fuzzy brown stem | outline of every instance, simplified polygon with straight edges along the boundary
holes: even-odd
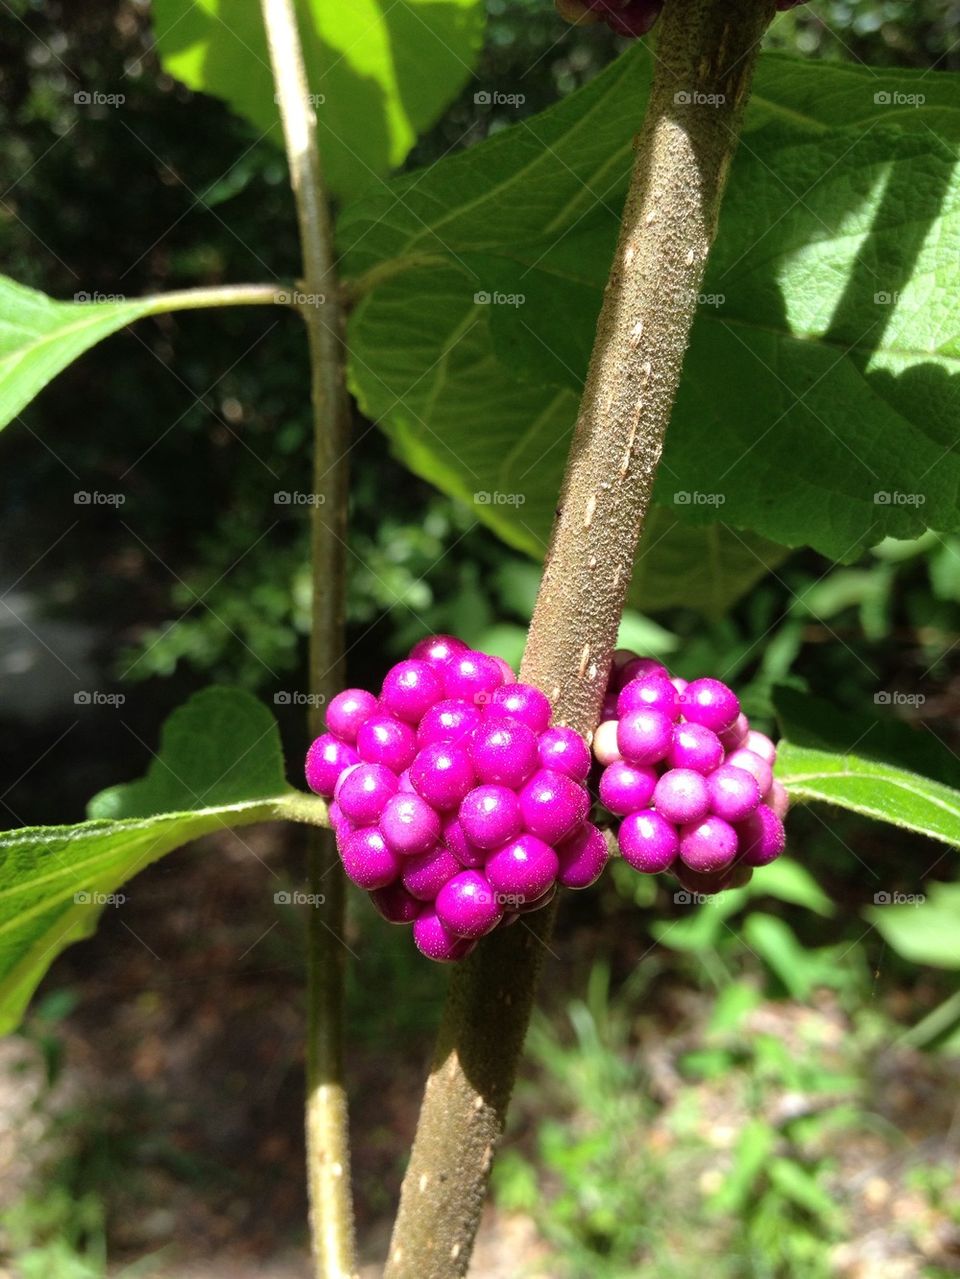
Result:
[[[296,206],[303,263],[302,293],[293,296],[306,325],[310,358],[313,419],[313,501],[311,508],[312,617],[309,666],[311,693],[310,731],[314,736],[323,731],[323,707],[344,684],[345,561],[350,410],[344,371],[344,327],[334,255],[330,210],[317,147],[315,110],[312,105],[293,0],[261,0]],[[343,1045],[346,955],[344,939],[345,883],[331,832],[315,829],[308,835],[308,881],[315,903],[310,910],[307,934],[307,998],[308,1004],[305,1125],[313,1266],[316,1279],[348,1279],[356,1272],[350,1172],[350,1153]]]
[[[759,42],[774,12],[774,0],[668,0],[662,19],[650,102],[641,130],[618,244],[606,291],[555,523],[520,674],[550,695],[556,722],[569,724],[588,737],[596,726],[637,545],[647,511],[727,176],[748,94]],[[502,1131],[554,912],[551,908],[490,937],[453,973],[385,1271],[386,1279],[449,1279],[466,1274],[498,1138]]]

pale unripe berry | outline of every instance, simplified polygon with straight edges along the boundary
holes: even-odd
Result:
[[[425,852],[438,842],[440,831],[440,819],[435,810],[417,794],[397,793],[386,804],[380,816],[379,827],[386,842],[397,852],[404,855],[413,855]]]
[[[701,872],[719,871],[731,864],[738,851],[738,835],[733,826],[718,816],[710,815],[701,820],[682,827],[680,837],[680,858],[690,869]]]
[[[354,748],[331,734],[327,733],[320,736],[310,746],[306,761],[306,780],[311,790],[328,798],[332,796],[341,773],[347,768],[360,762],[360,757]]]
[[[592,743],[593,752],[598,762],[604,765],[608,765],[622,758],[618,743],[618,732],[619,724],[616,719],[608,719],[600,723],[594,733]]]
[[[624,818],[619,830],[619,843],[623,859],[636,870],[642,873],[656,873],[666,870],[675,861],[679,848],[679,837],[676,827],[655,810],[641,810]]]
[[[358,730],[364,722],[377,712],[378,704],[376,697],[365,689],[348,689],[339,693],[330,701],[326,714],[326,722],[328,730],[341,740],[351,744],[355,743]]]

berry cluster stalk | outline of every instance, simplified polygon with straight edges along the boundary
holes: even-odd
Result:
[[[520,676],[544,690],[552,700],[555,720],[590,736],[596,725],[638,541],[646,515],[727,176],[738,138],[760,40],[775,11],[775,0],[666,0],[650,102],[637,142],[637,153],[544,571]],[[502,1131],[554,911],[549,907],[521,925],[486,939],[453,973],[385,1270],[386,1279],[450,1279],[467,1271],[496,1146]]]
[[[309,665],[311,693],[323,699],[310,710],[310,736],[323,732],[323,707],[344,684],[345,547],[348,486],[347,459],[351,411],[344,376],[343,318],[340,306],[329,205],[316,140],[316,117],[311,101],[293,0],[261,0],[299,225],[303,269],[301,313],[306,325],[310,358],[313,419],[313,502],[311,506],[312,620]],[[309,832],[308,857],[309,890],[321,904],[310,909],[308,928],[306,1115],[307,1167],[314,1272],[318,1279],[349,1279],[355,1272],[347,1106],[343,1054],[346,949],[344,945],[345,883],[331,832],[317,829]]]

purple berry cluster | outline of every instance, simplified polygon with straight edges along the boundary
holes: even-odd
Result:
[[[771,773],[777,750],[768,736],[751,729],[734,692],[719,680],[704,677],[690,682],[674,677],[658,662],[621,649],[616,655],[600,724],[594,734],[593,749],[600,766],[599,797],[604,806],[620,821],[618,835],[621,854],[629,865],[641,873],[671,872],[685,887],[700,892],[713,892],[746,883],[755,867],[767,865],[783,852],[785,841],[783,821],[789,803],[786,791]]]
[[[387,673],[378,697],[362,689],[346,689],[329,702],[325,733],[312,743],[305,763],[308,785],[331,800],[330,816],[346,875],[369,894],[378,911],[390,922],[412,924],[415,945],[432,960],[449,961],[463,958],[483,935],[549,903],[558,886],[585,889],[600,876],[608,857],[605,838],[587,819],[591,802],[586,786],[592,760],[584,740],[570,728],[550,727],[551,703],[539,689],[519,682],[504,661],[472,649],[452,636],[427,637]]]

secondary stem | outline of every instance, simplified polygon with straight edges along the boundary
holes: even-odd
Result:
[[[343,316],[340,307],[329,206],[316,141],[316,119],[310,96],[293,0],[261,0],[298,218],[303,265],[303,297],[297,302],[306,324],[310,356],[313,417],[313,503],[311,507],[311,551],[313,594],[309,669],[312,694],[320,696],[310,715],[310,730],[315,735],[322,731],[323,706],[343,685],[348,442],[351,414],[344,376]],[[311,1238],[316,1279],[347,1279],[355,1270],[346,1089],[344,1079],[343,1036],[346,945],[343,940],[345,916],[345,884],[331,833],[314,829],[308,841],[308,875],[310,891],[320,903],[310,910],[308,929],[306,1129]]]
[[[551,696],[555,722],[569,724],[588,737],[596,726],[640,532],[645,519],[726,180],[751,82],[758,44],[774,12],[774,0],[668,0],[662,18],[651,97],[640,134],[619,239],[606,291],[547,558],[520,675]],[[386,1278],[446,1279],[466,1274],[497,1142],[500,1138],[554,913],[547,909],[484,942],[453,974],[385,1271]]]

